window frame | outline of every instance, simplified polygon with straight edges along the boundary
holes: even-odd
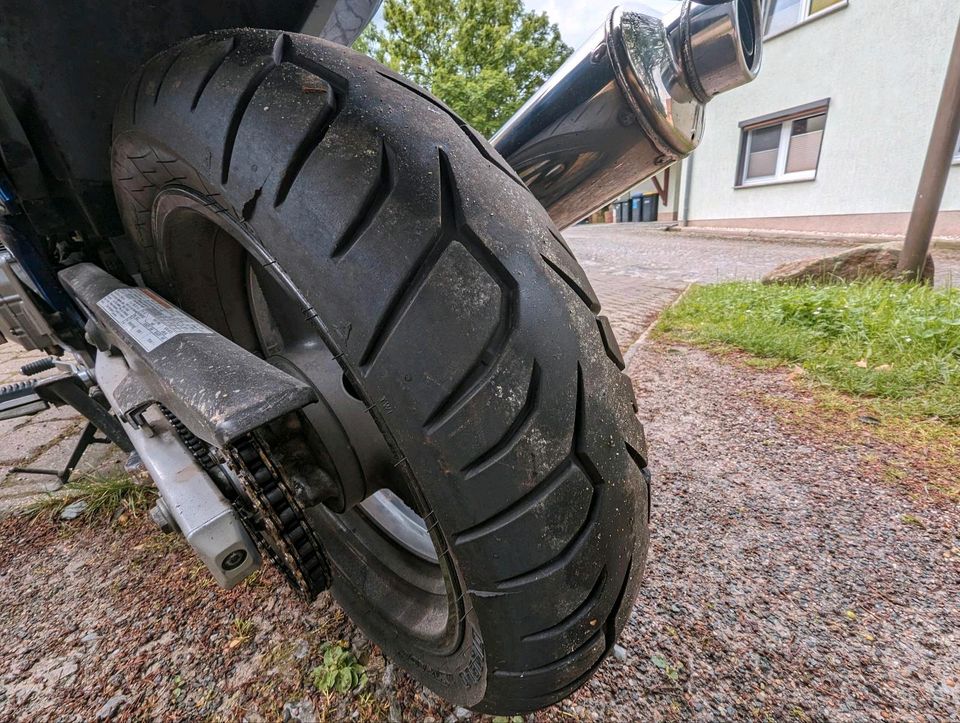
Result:
[[[813,0],[801,0],[801,18],[795,23],[790,26],[774,32],[764,34],[763,40],[767,41],[785,34],[816,20],[847,7],[850,0],[841,0],[835,4],[814,13],[808,12]],[[771,2],[767,7],[767,15],[763,20],[765,30],[770,15],[773,11],[773,3]]]
[[[740,139],[734,189],[740,189],[809,181],[815,181],[819,170],[819,162],[822,155],[823,141],[822,137],[818,152],[815,169],[790,173],[785,172],[789,149],[793,121],[820,115],[825,115],[823,132],[825,136],[830,99],[826,98],[821,100],[747,120],[739,123]],[[745,179],[752,138],[752,131],[780,125],[780,135],[775,175],[750,179]]]

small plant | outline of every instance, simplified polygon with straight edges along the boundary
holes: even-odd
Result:
[[[69,483],[54,494],[50,494],[26,508],[25,514],[33,519],[44,517],[51,519],[58,517],[66,507],[76,502],[82,501],[86,504],[80,516],[88,519],[101,515],[112,516],[123,510],[134,516],[144,513],[156,499],[156,489],[138,483],[124,473],[119,475],[87,475]]]
[[[385,718],[389,708],[389,702],[383,700],[379,700],[370,692],[363,692],[358,695],[355,705],[357,712],[357,718],[361,723],[377,721],[381,721]]]
[[[317,689],[323,693],[329,693],[333,691],[345,693],[355,690],[362,690],[366,685],[368,681],[364,666],[360,664],[353,653],[339,643],[327,643],[322,647],[323,657],[323,663],[311,671],[312,682]]]
[[[260,568],[246,578],[243,582],[244,586],[249,588],[253,588],[265,586],[263,579],[263,568]]]
[[[902,515],[901,519],[903,523],[909,525],[923,529],[927,528],[924,522],[920,518],[915,515],[908,513]]]
[[[172,695],[174,700],[178,701],[184,696],[183,684],[184,682],[182,676],[178,674],[172,680]]]
[[[235,618],[232,624],[234,636],[229,643],[229,647],[233,648],[243,644],[252,639],[255,632],[255,625],[250,619]]]
[[[671,682],[675,683],[678,681],[680,673],[683,667],[682,665],[673,666],[663,655],[657,653],[650,656],[651,661]]]

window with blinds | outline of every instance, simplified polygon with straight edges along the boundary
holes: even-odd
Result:
[[[778,34],[827,12],[846,5],[848,0],[771,0],[768,6],[765,30],[765,36],[770,36]]]
[[[744,186],[803,180],[811,180],[815,178],[820,155],[827,114],[825,105],[813,105],[743,123],[740,158],[737,179],[737,186]]]

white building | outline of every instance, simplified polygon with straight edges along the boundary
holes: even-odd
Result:
[[[756,81],[715,99],[707,106],[705,133],[700,147],[665,184],[660,177],[660,220],[682,219],[695,226],[838,232],[902,234],[906,228],[960,15],[960,0],[769,0],[762,70]],[[936,235],[960,235],[960,153],[943,200]]]

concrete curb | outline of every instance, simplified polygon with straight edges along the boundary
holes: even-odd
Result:
[[[694,284],[687,284],[671,302],[663,307],[642,333],[628,348],[624,356],[624,370],[629,373],[630,366],[639,349],[646,341],[655,326],[664,312],[676,305],[682,300]]]

